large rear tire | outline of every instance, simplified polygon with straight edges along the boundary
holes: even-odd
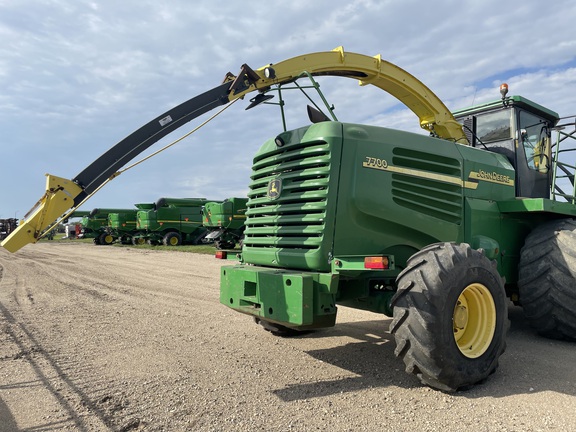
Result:
[[[206,230],[196,235],[192,238],[191,243],[193,245],[198,245],[203,243],[204,239],[209,233],[210,232]]]
[[[220,250],[227,249],[234,249],[236,245],[236,243],[235,242],[220,240],[216,240],[214,243],[215,247]]]
[[[142,237],[132,237],[132,244],[135,245],[142,245],[146,244],[146,239]]]
[[[562,219],[549,222],[538,227],[527,236],[525,244],[522,249],[519,267],[519,279],[518,284],[521,304],[526,318],[530,325],[540,334],[548,338],[568,340],[576,340],[576,221],[572,219]]]
[[[98,236],[100,245],[109,245],[113,243],[114,242],[114,238],[112,235],[105,232],[103,233],[102,233]]]
[[[502,279],[496,270],[496,264],[466,244],[441,243],[429,246],[412,256],[407,262],[407,266],[397,278],[398,290],[392,300],[393,318],[391,329],[396,341],[395,355],[403,359],[407,372],[416,375],[422,383],[443,391],[454,391],[481,382],[496,370],[499,358],[505,350],[506,344],[505,338],[509,325],[507,313],[507,301]]]
[[[178,246],[182,244],[182,237],[179,233],[175,232],[169,232],[163,236],[163,244],[166,246]]]

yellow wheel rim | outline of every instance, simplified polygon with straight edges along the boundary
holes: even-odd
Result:
[[[493,297],[488,289],[482,284],[478,283],[474,283],[465,288],[460,295],[455,306],[453,316],[453,328],[455,340],[459,349],[463,355],[469,358],[475,358],[479,357],[486,352],[492,341],[495,332],[496,324],[496,309]]]
[[[175,237],[171,237],[169,240],[169,244],[173,246],[177,245],[178,243],[178,239]]]
[[[113,237],[111,235],[107,235],[106,237],[105,235],[105,240],[106,244],[111,244],[113,241]]]

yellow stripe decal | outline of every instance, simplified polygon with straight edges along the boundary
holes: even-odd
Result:
[[[388,165],[384,160],[382,163],[371,163],[371,161],[363,162],[363,167],[373,169],[398,173],[415,177],[435,180],[460,186],[469,189],[477,189],[478,185],[478,181],[463,181],[458,177],[418,170]]]

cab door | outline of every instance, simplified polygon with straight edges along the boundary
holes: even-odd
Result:
[[[552,164],[551,151],[551,126],[550,122],[540,117],[522,109],[517,109],[517,122],[518,124],[516,144],[517,197],[550,198],[551,168]]]

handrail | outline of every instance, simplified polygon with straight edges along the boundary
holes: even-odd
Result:
[[[555,129],[557,133],[555,143],[552,147],[554,168],[552,173],[551,192],[552,199],[557,201],[564,200],[576,205],[576,184],[575,180],[576,168],[576,142],[566,141],[571,139],[576,141],[576,116],[567,116],[559,120],[572,119],[572,121],[564,122],[556,125]],[[563,148],[560,148],[560,144],[563,144]],[[568,180],[569,184],[565,181]]]

